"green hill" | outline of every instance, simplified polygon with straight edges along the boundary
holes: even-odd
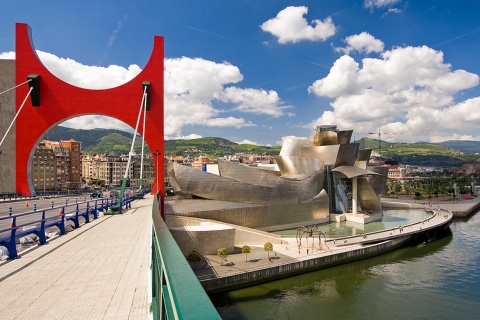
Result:
[[[424,142],[412,143],[390,143],[381,141],[381,148],[379,152],[378,140],[373,139],[363,138],[363,145],[367,148],[372,148],[373,150],[380,153],[382,159],[392,159],[404,164],[430,166],[444,166],[448,167],[457,166],[462,166],[463,163],[477,161],[480,157],[479,155],[465,153],[453,148],[438,144]]]
[[[118,154],[128,153],[130,149],[131,143],[133,138],[133,134],[124,131],[112,129],[93,129],[89,130],[75,129],[60,126],[56,126],[56,130],[51,130],[43,137],[45,139],[53,141],[73,139],[82,143],[82,151],[88,152],[89,154],[102,153],[108,153],[112,151]],[[137,136],[134,151],[140,154],[141,150],[141,137]],[[147,146],[145,152],[149,152]]]
[[[247,144],[238,144],[222,138],[212,137],[186,140],[169,140],[165,141],[165,155],[170,156],[185,156],[196,157],[202,155],[206,155],[213,158],[222,157],[225,155],[244,152],[245,153],[252,153],[264,155],[278,155],[280,151],[280,147],[270,147]]]
[[[475,151],[478,144],[474,141],[467,142],[463,141],[449,141],[447,145],[422,142],[414,143],[392,143],[381,140],[379,145],[379,139],[362,138],[358,141],[361,149],[370,148],[377,152],[380,151],[382,160],[392,159],[404,164],[432,166],[460,166],[464,163],[480,160],[480,154],[462,152],[457,149],[456,145]],[[270,147],[247,144],[238,144],[223,138],[215,137],[208,137],[199,139],[181,140],[165,140],[165,156],[171,156],[196,157],[204,155],[214,158],[237,153],[268,155],[278,155],[282,147],[276,146]],[[118,154],[125,154],[129,152],[131,143],[133,137],[132,133],[111,129],[80,130],[57,126],[57,135],[53,129],[43,138],[55,141],[72,139],[82,142],[82,150],[90,154],[114,152]],[[141,153],[141,137],[138,135],[134,149],[136,153]],[[150,153],[147,145],[145,153]]]

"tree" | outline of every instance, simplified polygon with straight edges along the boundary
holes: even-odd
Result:
[[[217,250],[217,256],[219,256],[222,260],[226,261],[228,256],[228,253],[226,248],[221,248]]]
[[[245,261],[247,261],[247,255],[251,252],[251,248],[247,245],[244,245],[242,248],[242,253],[245,254]]]
[[[198,251],[194,250],[192,250],[188,255],[186,258],[188,261],[193,262],[195,268],[196,261],[197,262],[201,261],[202,257],[202,256]]]
[[[269,252],[272,251],[273,251],[273,246],[271,242],[268,242],[264,244],[264,250],[267,251],[268,258],[270,258],[269,256]]]

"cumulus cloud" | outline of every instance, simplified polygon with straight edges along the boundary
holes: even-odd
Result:
[[[304,6],[297,7],[289,6],[278,13],[276,17],[264,22],[260,27],[263,31],[268,32],[277,37],[278,43],[284,44],[289,42],[294,43],[305,40],[312,41],[324,41],[335,34],[336,28],[330,16],[324,20],[314,19],[310,25],[304,17],[308,12],[308,8]]]
[[[380,130],[386,133],[396,133],[390,140],[405,141],[418,141],[420,136],[424,140],[434,140],[441,136],[466,136],[468,130],[474,129],[480,118],[480,98],[475,98],[464,101],[456,101],[456,97],[462,91],[479,85],[479,76],[464,70],[452,70],[451,65],[443,61],[443,53],[425,46],[420,47],[402,47],[383,52],[379,58],[365,58],[359,63],[346,54],[337,60],[326,77],[315,81],[307,91],[319,96],[332,98],[331,106],[333,110],[325,111],[310,127],[318,124],[335,123],[341,128],[354,128],[357,134],[363,135]]]
[[[67,127],[75,129],[89,130],[97,128],[109,129],[113,129],[132,132],[134,131],[129,125],[121,121],[114,118],[97,115],[87,115],[73,118],[62,123],[61,122],[61,126]]]
[[[361,53],[365,53],[367,54],[373,52],[379,53],[383,52],[384,48],[384,44],[382,41],[375,38],[367,32],[362,32],[361,34],[355,35],[350,36],[344,39],[344,42],[348,45],[344,48],[335,48],[335,52],[342,52],[345,54],[349,54],[354,51]]]
[[[93,66],[84,65],[69,58],[60,58],[52,54],[40,51],[37,50],[37,54],[45,67],[59,78],[72,85],[88,89],[103,89],[116,87],[131,80],[142,71],[138,65],[133,64],[126,68],[116,65],[111,65],[107,67]]]
[[[0,53],[0,59],[13,60],[15,59],[15,52],[9,51],[11,52],[6,52]]]
[[[240,128],[250,126],[254,126],[254,124],[242,118],[228,117],[223,118],[218,116],[221,110],[214,108],[213,103],[219,96],[222,96],[226,85],[241,81],[243,77],[238,68],[228,63],[217,63],[199,58],[195,59],[183,57],[182,58],[168,59],[165,60],[165,131],[166,135],[180,135],[184,127],[198,124],[213,127],[231,127]]]
[[[165,90],[165,136],[177,138],[185,136],[183,132],[186,127],[197,125],[212,127],[226,127],[239,128],[255,126],[253,122],[244,118],[224,115],[229,112],[249,113],[279,117],[283,115],[288,106],[284,106],[277,92],[233,86],[244,79],[238,67],[225,62],[219,63],[198,58],[183,57],[179,58],[165,59],[164,64]],[[107,67],[87,66],[70,59],[66,59],[41,51],[36,52],[43,63],[51,72],[64,81],[73,85],[89,89],[104,89],[118,86],[132,79],[141,72],[140,66],[132,65],[127,68],[111,65]],[[71,119],[61,124],[69,127],[82,129],[99,128],[113,128],[123,130],[132,130],[128,125],[115,119],[98,116],[84,116]],[[12,52],[0,53],[0,59],[14,59],[16,55]]]
[[[260,145],[257,143],[246,139],[240,142],[237,142],[237,144],[245,144],[256,145]]]
[[[275,117],[279,117],[284,115],[284,109],[289,108],[285,106],[282,106],[282,102],[279,97],[278,93],[272,90],[268,91],[248,88],[249,89],[245,89],[234,87],[229,87],[220,93],[218,97],[221,101],[238,105],[233,109],[238,111],[259,114],[266,114]]]

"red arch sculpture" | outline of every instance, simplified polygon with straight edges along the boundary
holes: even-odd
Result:
[[[31,37],[31,29],[27,24],[16,23],[16,85],[26,81],[28,76],[34,74],[39,76],[40,106],[32,106],[32,99],[28,99],[16,121],[16,192],[31,193],[31,183],[28,173],[29,162],[32,158],[36,145],[49,128],[71,117],[89,114],[99,114],[114,117],[126,123],[135,128],[143,93],[143,82],[150,82],[149,94],[150,108],[147,112],[145,124],[145,141],[153,152],[157,150],[161,152],[160,159],[154,159],[155,173],[154,177],[161,177],[155,180],[152,189],[152,193],[160,192],[163,204],[164,185],[163,181],[164,173],[164,43],[163,37],[155,36],[153,49],[149,61],[140,74],[130,81],[115,88],[100,90],[91,90],[73,86],[57,78],[43,65],[36,54]],[[17,112],[29,90],[28,85],[23,85],[16,89],[16,110]],[[139,133],[143,131],[143,125],[140,120]]]

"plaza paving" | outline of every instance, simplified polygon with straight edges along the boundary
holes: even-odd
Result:
[[[385,230],[364,234],[359,234],[354,236],[323,240],[320,248],[317,236],[314,242],[309,238],[309,245],[307,246],[305,239],[302,239],[302,247],[298,248],[296,237],[288,237],[282,238],[282,244],[273,244],[273,251],[269,252],[265,251],[262,245],[250,245],[251,251],[246,257],[243,253],[242,255],[240,246],[235,248],[235,252],[229,255],[226,261],[222,261],[217,255],[206,255],[206,267],[201,263],[197,263],[194,267],[194,271],[199,279],[217,278],[239,274],[254,270],[266,268],[276,265],[288,264],[296,261],[307,260],[322,256],[325,256],[347,251],[358,249],[365,245],[407,236],[430,229],[447,222],[453,220],[453,213],[446,206],[436,205],[432,203],[424,206],[435,213],[433,216],[411,224],[396,227]],[[461,208],[456,207],[457,210],[463,209],[467,210],[476,204],[480,199],[476,199],[476,201],[469,201],[463,204]]]
[[[52,240],[46,245],[36,247],[27,252],[20,253],[21,258],[4,262],[0,265],[0,319],[145,319],[149,316],[148,285],[148,274],[150,261],[151,231],[152,226],[151,217],[153,197],[148,194],[145,199],[137,200],[132,203],[132,208],[122,214],[108,215],[84,225],[80,228]]]

